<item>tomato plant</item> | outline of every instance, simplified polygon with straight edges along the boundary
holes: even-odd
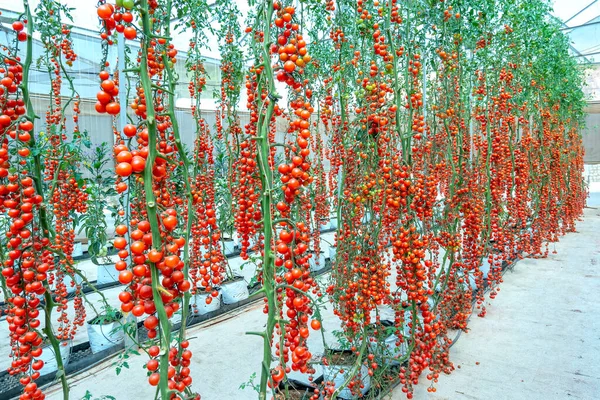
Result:
[[[326,366],[338,361],[328,353],[315,357],[307,345],[310,334],[328,327],[318,309],[326,297],[340,323],[339,340],[347,347],[350,366],[341,384],[330,376],[314,388],[313,398],[335,399],[344,389],[375,399],[379,389],[398,381],[409,399],[424,375],[432,392],[440,374],[454,370],[449,354],[455,330],[466,330],[470,315],[486,316],[485,300],[498,296],[504,266],[521,257],[545,257],[560,236],[573,230],[585,204],[581,131],[584,104],[581,67],[568,55],[568,42],[543,1],[499,0],[401,2],[395,1],[251,1],[244,30],[237,2],[226,0],[136,0],[98,1],[97,12],[103,49],[94,110],[113,122],[112,178],[100,179],[104,163],[100,154],[92,169],[96,179],[85,181],[78,171],[89,140],[79,126],[81,100],[68,70],[77,59],[72,43],[69,10],[55,0],[42,0],[34,18],[29,7],[12,24],[11,43],[3,44],[0,71],[0,211],[8,217],[2,230],[2,284],[8,299],[13,363],[10,370],[24,384],[23,398],[44,398],[36,384],[42,343],[48,339],[56,350],[59,341],[71,339],[85,318],[80,284],[74,283],[76,318],[68,321],[68,277],[75,282],[80,274],[73,264],[74,226],[82,220],[91,239],[90,254],[97,258],[106,242],[103,196],[117,194],[120,200],[113,244],[118,256],[121,310],[142,319],[149,341],[140,345],[147,354],[148,381],[162,400],[200,398],[192,389],[191,350],[185,321],[175,334],[172,316],[177,312],[187,322],[191,295],[205,290],[211,303],[232,273],[224,253],[229,239],[239,238],[240,258],[258,263],[255,279],[264,302],[265,330],[251,333],[262,339],[259,398],[264,399],[284,386],[291,371],[312,374],[316,357]],[[42,135],[29,94],[29,70],[33,63],[32,34],[38,31],[44,52],[37,65],[48,70],[51,88]],[[320,286],[310,267],[321,255],[321,226],[331,219],[336,221],[336,256],[326,283]],[[204,51],[216,43],[221,56],[215,92],[216,106],[214,127],[204,112],[210,77]],[[179,127],[176,110],[181,84],[187,85],[193,127]],[[127,44],[121,67],[110,65],[108,48],[116,43]],[[178,33],[190,35],[185,60],[174,42]],[[43,294],[47,318],[43,333],[39,331],[39,296]],[[61,316],[55,333],[49,316],[54,308]],[[66,398],[69,392],[63,366],[58,362]],[[362,393],[369,379],[373,390]],[[380,344],[392,342],[395,352]]]

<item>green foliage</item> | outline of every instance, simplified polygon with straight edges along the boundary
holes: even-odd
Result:
[[[258,393],[260,392],[260,386],[253,381],[256,379],[257,374],[255,373],[256,372],[252,373],[247,382],[243,383],[238,388],[243,390],[247,388],[247,387],[252,389]]]
[[[234,218],[232,206],[232,198],[231,189],[229,184],[230,180],[230,159],[228,154],[225,150],[225,144],[220,141],[215,141],[214,148],[215,148],[214,167],[215,174],[214,178],[215,188],[215,204],[217,216],[217,224],[221,232],[231,239],[234,229]]]
[[[86,192],[88,195],[87,212],[79,217],[80,228],[79,233],[84,232],[88,240],[88,252],[93,262],[97,264],[111,261],[106,258],[107,252],[107,247],[109,238],[107,233],[108,225],[106,219],[105,210],[110,210],[113,217],[117,216],[118,209],[109,204],[109,199],[117,194],[114,188],[115,184],[114,174],[110,167],[110,161],[109,156],[111,152],[107,143],[105,142],[99,146],[95,147],[89,156],[84,160],[83,165],[89,176],[86,180]]]
[[[117,361],[110,365],[115,368],[115,372],[117,376],[121,373],[123,369],[129,369],[130,366],[127,360],[128,360],[132,354],[138,356],[142,355],[137,351],[132,348],[127,348],[123,353],[119,353]]]
[[[85,395],[79,400],[116,400],[116,398],[112,396],[108,395],[102,395],[99,397],[94,397],[92,393],[88,390],[87,389]]]
[[[123,314],[118,310],[106,304],[103,308],[103,312],[97,315],[97,316],[88,322],[92,325],[106,325],[115,322],[119,321],[123,318]]]

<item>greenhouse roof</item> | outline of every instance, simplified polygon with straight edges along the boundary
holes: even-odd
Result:
[[[564,32],[569,35],[571,42],[571,48],[575,57],[582,58],[581,62],[600,63],[600,0],[554,0],[553,4],[554,10],[552,14],[558,18],[563,25]]]
[[[550,0],[553,10],[552,15],[558,18],[564,26],[564,31],[571,37],[573,54],[578,57],[582,57],[584,61],[595,63],[599,62],[600,48],[600,0]],[[62,0],[62,3],[72,7],[72,15],[77,27],[88,30],[92,35],[98,27],[98,20],[95,10],[97,5],[95,1],[67,0]],[[209,40],[206,56],[210,58],[219,58],[216,37]],[[18,12],[22,11],[22,2],[6,2],[1,6],[0,10]],[[248,8],[247,1],[243,0],[235,0],[240,11],[240,23]],[[182,37],[177,37],[176,46],[183,50],[187,49],[188,41],[187,34]],[[40,0],[33,0],[29,3],[35,8]]]

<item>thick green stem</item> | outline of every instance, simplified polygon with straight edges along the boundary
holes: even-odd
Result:
[[[160,230],[158,225],[157,206],[153,188],[153,177],[152,170],[157,154],[157,128],[152,91],[152,84],[148,70],[148,51],[152,37],[152,29],[147,0],[140,0],[140,11],[142,18],[142,26],[143,34],[140,67],[140,81],[145,94],[146,110],[146,124],[148,131],[148,148],[149,152],[144,173],[144,183],[147,217],[151,226],[152,238],[152,244],[154,248],[161,248],[162,242]],[[160,283],[160,273],[155,263],[150,263],[153,297],[159,320],[161,349],[159,366],[160,376],[159,388],[162,400],[167,400],[169,396],[168,382],[169,352],[171,336],[171,324],[165,310],[162,295],[164,289]]]
[[[182,173],[186,188],[187,212],[184,249],[184,267],[183,272],[186,280],[189,280],[189,265],[190,261],[189,250],[189,245],[191,234],[193,218],[193,201],[192,192],[189,175],[190,162],[187,156],[182,142],[177,119],[175,113],[175,95],[177,80],[172,65],[165,51],[163,55],[163,62],[166,67],[169,89],[169,101],[167,113],[171,121],[176,144],[178,152],[183,163],[183,169]],[[184,294],[181,314],[182,316],[182,321],[179,333],[179,355],[182,351],[181,344],[185,339],[186,335],[187,318],[189,310],[190,295],[189,291]],[[170,17],[167,17],[165,24],[165,36],[170,37]],[[168,0],[166,9],[171,10],[172,1]]]
[[[264,42],[262,43],[263,73],[266,79],[268,104],[264,116],[259,119],[257,126],[257,135],[260,140],[256,140],[257,150],[257,162],[260,172],[260,177],[262,185],[261,206],[263,219],[264,253],[262,262],[263,286],[268,308],[267,324],[263,335],[263,358],[260,383],[259,400],[267,400],[267,385],[270,378],[270,370],[272,359],[272,353],[271,342],[277,317],[276,292],[274,274],[274,255],[272,249],[273,229],[272,200],[273,176],[269,162],[271,147],[269,141],[269,128],[275,105],[278,96],[276,92],[270,55],[270,28],[273,11],[273,0],[267,0],[257,18],[263,18],[264,30]],[[259,110],[265,105],[266,100],[260,104]]]

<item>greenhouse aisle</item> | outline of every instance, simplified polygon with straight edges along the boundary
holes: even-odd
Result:
[[[462,335],[450,352],[457,369],[451,376],[441,376],[436,393],[428,393],[425,378],[415,389],[414,399],[596,399],[600,389],[600,374],[594,369],[600,362],[600,324],[597,317],[599,311],[600,275],[597,270],[600,265],[600,208],[587,208],[584,219],[578,225],[578,232],[567,234],[553,248],[558,252],[545,259],[525,259],[516,264],[515,270],[506,272],[501,292],[494,301],[488,303],[488,313],[485,319],[473,317],[469,323],[470,333]],[[191,367],[195,386],[205,400],[255,400],[257,395],[250,386],[240,390],[240,385],[249,381],[260,362],[260,356],[256,349],[260,344],[256,337],[245,335],[245,331],[260,330],[265,326],[261,303],[255,303],[189,329],[189,337],[193,337],[190,347],[194,354]],[[107,394],[119,400],[154,398],[152,388],[146,384],[145,370],[141,367],[148,358],[144,355],[127,358],[129,369],[123,369],[117,377],[114,364],[120,362],[116,357],[70,378],[73,399],[82,399],[88,390],[93,400]],[[329,305],[323,313],[327,342],[332,346],[335,342],[332,332],[338,328]],[[317,335],[310,335],[310,348],[314,355],[324,348]],[[62,399],[59,384],[47,389],[48,400]],[[399,400],[407,397],[398,388],[390,397]]]
[[[487,307],[488,312],[485,318],[472,317],[469,324],[470,332],[461,336],[450,355],[456,369],[450,376],[440,376],[435,393],[427,393],[428,381],[424,380],[415,390],[414,400],[479,399],[509,400],[524,399],[533,400],[598,399],[600,395],[600,372],[597,367],[600,363],[600,272],[600,208],[586,208],[583,221],[577,224],[577,233],[566,234],[553,248],[557,251],[546,259],[526,259],[518,262],[513,271],[506,272],[500,293]],[[391,399],[406,399],[405,395],[397,388]],[[589,201],[589,207],[600,206]]]

